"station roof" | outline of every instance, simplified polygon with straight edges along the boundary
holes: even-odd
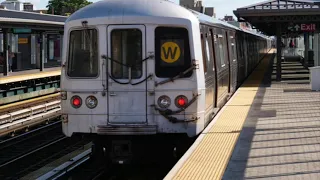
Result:
[[[281,28],[283,33],[290,33],[293,31],[290,28],[292,25],[294,28],[296,24],[308,24],[312,23],[316,24],[317,29],[320,29],[320,0],[269,0],[260,3],[240,8],[239,8],[233,12],[237,17],[239,22],[248,22],[252,24],[256,28],[260,30],[269,35],[275,35],[277,28],[277,24],[281,24]]]
[[[27,28],[35,30],[54,31],[63,31],[64,25],[65,20],[66,22],[67,17],[65,16],[61,16],[45,14],[21,11],[9,10],[0,9],[0,28]]]

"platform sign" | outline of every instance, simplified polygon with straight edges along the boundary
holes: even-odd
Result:
[[[314,24],[301,24],[301,30],[304,31],[315,31],[316,29],[316,25]]]
[[[178,44],[174,42],[165,42],[161,47],[161,58],[164,62],[169,63],[173,63],[177,61],[180,58],[181,54],[181,50]]]
[[[19,38],[18,40],[18,44],[28,44],[28,38]]]
[[[28,33],[32,33],[32,30],[30,29],[14,28],[13,31],[13,33],[19,34]]]
[[[292,24],[288,26],[288,30],[292,31],[296,31],[311,32],[316,31],[316,24],[307,24],[304,23],[300,24],[296,24],[294,25]]]

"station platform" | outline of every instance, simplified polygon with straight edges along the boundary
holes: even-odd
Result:
[[[61,75],[61,67],[56,67],[54,68],[45,68],[43,71],[39,71],[39,69],[29,70],[16,72],[12,72],[7,76],[3,76],[3,74],[0,74],[0,86],[1,84],[5,84],[23,81],[34,79],[44,78],[46,77],[57,76]]]
[[[221,179],[319,179],[320,173],[320,92],[313,92],[310,87],[309,80],[309,71],[298,61],[287,61],[282,62],[282,82],[276,82],[276,59],[271,59],[270,56],[263,59],[255,70],[221,110],[210,124],[198,138],[195,142],[167,175],[164,179],[190,179],[194,180],[199,179],[210,179],[210,180]],[[271,53],[276,52],[272,49]]]

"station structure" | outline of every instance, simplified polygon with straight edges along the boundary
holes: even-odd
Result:
[[[60,67],[64,23],[67,18],[66,16],[62,16],[43,14],[30,12],[10,10],[0,9],[0,38],[2,41],[0,48],[1,56],[3,60],[0,63],[0,76],[8,76],[9,71],[20,71],[34,69],[39,69],[43,71],[45,67]],[[9,60],[9,54],[13,53],[14,55],[11,63]]]
[[[239,22],[248,22],[261,31],[270,36],[277,36],[277,42],[277,80],[281,82],[281,65],[283,45],[287,45],[282,40],[283,36],[285,39],[294,38],[303,39],[304,46],[298,50],[302,51],[301,57],[303,57],[305,67],[315,66],[313,65],[320,66],[320,61],[318,57],[320,57],[318,43],[319,45],[320,16],[320,1],[304,0],[271,0],[260,3],[240,8],[239,8],[233,12],[237,17]]]
[[[252,73],[214,118],[193,144],[164,178],[165,180],[192,179],[228,180],[233,179],[319,179],[320,165],[319,150],[320,123],[319,119],[320,111],[320,92],[312,89],[311,82],[312,76],[311,69],[317,68],[320,70],[319,38],[320,28],[320,2],[313,0],[271,0],[236,9],[234,13],[240,22],[248,22],[256,29],[270,36],[276,36],[276,48],[272,49],[266,57],[262,60]]]

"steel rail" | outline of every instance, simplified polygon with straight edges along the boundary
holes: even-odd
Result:
[[[37,178],[37,180],[38,180],[57,179],[76,168],[82,164],[86,162],[90,159],[91,151],[92,153],[91,149],[88,149],[75,157],[66,162],[40,177]]]
[[[0,165],[0,168],[2,168],[14,162],[23,158],[39,151],[52,145],[60,142],[68,138],[69,137],[64,136],[59,139],[49,143],[41,147],[34,150],[16,158],[10,161]]]
[[[59,108],[61,108],[61,101],[59,100],[58,100],[50,102],[41,104],[41,105],[34,106],[20,110],[12,112],[2,115],[0,115],[0,125],[1,125],[14,122],[23,118],[31,117],[38,114],[47,112],[54,109]]]
[[[37,125],[47,120],[51,119],[56,118],[61,115],[61,108],[58,108],[42,113],[29,117],[23,119],[17,120],[11,123],[7,123],[2,125],[0,125],[0,136],[2,136],[18,130],[20,130],[24,128],[28,128],[28,127]]]
[[[53,94],[47,95],[35,98],[34,98],[27,100],[20,101],[15,103],[11,103],[6,105],[1,105],[0,108],[0,115],[1,115],[8,112],[12,112],[18,109],[21,109],[28,108],[28,107],[40,104],[44,102],[47,102],[56,100],[60,99],[60,93],[55,93]]]

